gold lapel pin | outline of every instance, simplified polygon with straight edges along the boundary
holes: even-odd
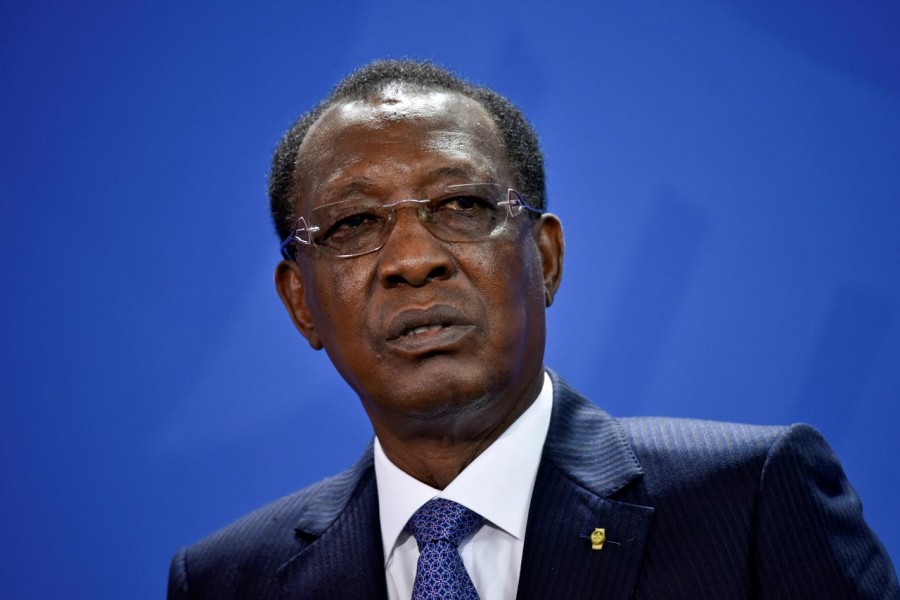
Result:
[[[606,540],[606,534],[604,528],[595,528],[590,535],[591,547],[594,550],[601,550]]]

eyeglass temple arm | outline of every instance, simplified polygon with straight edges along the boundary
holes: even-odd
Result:
[[[312,243],[312,234],[320,229],[318,227],[309,225],[304,217],[299,217],[295,223],[295,227],[289,236],[283,240],[280,248],[282,256],[287,260],[294,260],[294,253],[289,251],[289,247],[296,242],[308,245]],[[305,239],[301,234],[306,234]]]
[[[538,215],[543,214],[544,210],[530,206],[518,192],[511,188],[508,191],[508,196],[506,201],[498,202],[498,206],[506,206],[509,212],[510,216],[514,217],[521,213],[523,209]]]

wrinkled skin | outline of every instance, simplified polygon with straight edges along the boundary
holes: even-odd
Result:
[[[452,243],[437,239],[419,222],[415,209],[398,209],[393,230],[386,244],[376,252],[348,259],[329,258],[307,247],[298,252],[298,262],[284,261],[276,268],[277,289],[298,329],[315,349],[324,348],[342,376],[358,394],[388,457],[409,474],[442,489],[532,403],[541,389],[546,310],[560,282],[563,247],[561,226],[552,214],[534,220],[523,214],[511,220],[503,234],[482,242]],[[478,103],[454,93],[388,87],[376,98],[333,105],[312,127],[300,150],[296,180],[295,215],[308,215],[310,208],[364,194],[387,202],[425,197],[448,184],[490,182],[513,188],[518,186],[492,119]],[[411,329],[432,325],[431,330],[406,336]]]

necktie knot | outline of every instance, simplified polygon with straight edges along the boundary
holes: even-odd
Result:
[[[426,503],[413,514],[407,525],[417,542],[420,552],[412,594],[412,600],[478,600],[478,594],[457,551],[458,544],[473,532],[483,521],[482,517],[458,503],[442,498],[435,498]]]
[[[456,547],[483,522],[483,518],[464,506],[450,500],[439,498],[434,498],[418,509],[409,520],[408,525],[409,529],[415,538],[421,551],[424,545],[433,541],[445,541]]]

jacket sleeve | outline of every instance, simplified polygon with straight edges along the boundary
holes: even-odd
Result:
[[[754,529],[756,580],[759,598],[900,599],[896,574],[885,548],[863,519],[861,502],[845,476],[842,468],[824,438],[813,427],[796,425],[785,430],[771,446],[760,478],[758,510]]]
[[[187,549],[181,549],[173,558],[170,565],[168,583],[167,600],[188,600],[190,596],[188,589],[186,562]]]

